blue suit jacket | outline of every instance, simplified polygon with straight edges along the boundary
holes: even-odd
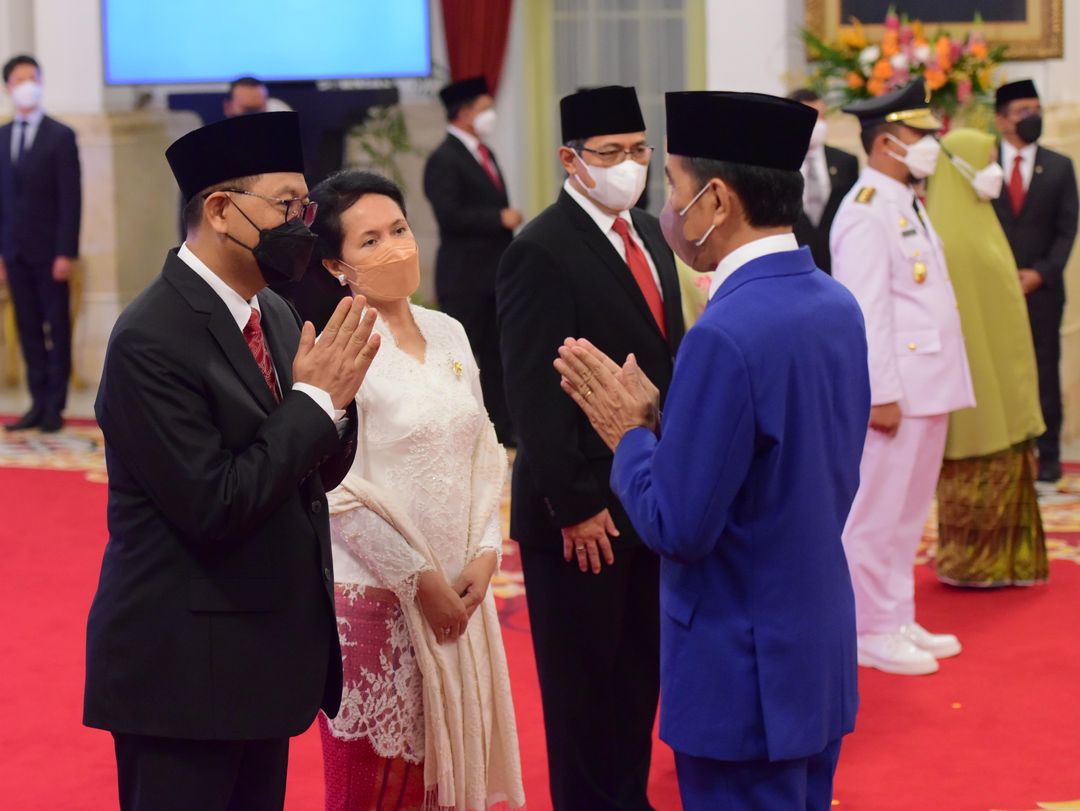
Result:
[[[681,345],[663,415],[660,440],[645,428],[632,430],[622,439],[615,456],[611,483],[643,541],[662,556],[661,737],[679,752],[722,760],[780,760],[811,756],[853,729],[858,702],[853,592],[840,536],[857,487],[870,404],[865,331],[860,309],[849,291],[816,268],[808,248],[753,259],[726,280]]]
[[[25,261],[42,264],[51,263],[57,256],[78,257],[81,208],[81,184],[78,152],[74,130],[46,115],[42,120],[32,144],[17,166],[12,165],[11,156],[12,122],[0,127],[0,254],[7,263],[19,257]]]

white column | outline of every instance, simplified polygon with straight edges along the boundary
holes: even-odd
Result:
[[[0,0],[0,63],[6,62],[10,57],[20,53],[32,53],[34,49],[33,0]],[[0,93],[0,118],[6,119],[11,113],[10,101],[5,93]]]
[[[728,0],[706,0],[706,36],[707,88],[714,90],[749,91],[783,95],[788,91],[788,75],[805,70],[805,60],[798,31],[804,20],[803,0],[755,0],[751,3]]]
[[[97,113],[105,110],[105,99],[103,81],[100,3],[95,0],[32,0],[34,22],[35,56],[41,64],[45,89],[45,104],[48,110],[61,115],[73,113]]]

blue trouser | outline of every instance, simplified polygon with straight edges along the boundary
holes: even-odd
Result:
[[[828,744],[823,752],[809,757],[777,762],[761,761],[724,761],[698,757],[675,752],[676,767],[684,811],[827,811],[831,808],[833,778],[840,753],[841,739]]]

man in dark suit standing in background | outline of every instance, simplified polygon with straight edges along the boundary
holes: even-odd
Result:
[[[355,396],[378,346],[372,309],[361,317],[363,298],[341,302],[320,339],[266,283],[303,275],[315,238],[308,227],[315,213],[304,180],[298,115],[287,112],[231,118],[190,132],[165,153],[188,203],[187,241],[167,256],[162,273],[123,311],[110,338],[95,411],[104,436],[109,478],[108,513],[109,538],[88,622],[84,723],[114,734],[121,811],[281,811],[290,737],[306,731],[320,709],[335,716],[341,698],[342,672],[335,611],[326,490],[335,487],[349,470],[356,448]]]
[[[501,442],[514,445],[514,430],[506,404],[495,309],[495,277],[500,259],[523,219],[521,213],[510,206],[504,179],[493,154],[485,143],[495,132],[496,118],[492,97],[484,77],[474,77],[449,84],[439,92],[449,121],[447,136],[426,161],[423,187],[438,222],[440,238],[435,275],[436,294],[440,308],[463,324],[478,363],[484,403]]]
[[[676,265],[655,217],[633,207],[642,193],[653,148],[647,142],[644,122],[634,88],[611,86],[579,92],[561,100],[562,141],[558,156],[568,176],[558,200],[524,228],[504,254],[498,273],[497,301],[507,395],[519,441],[512,482],[511,535],[519,543],[543,705],[552,798],[555,811],[648,811],[646,790],[659,685],[659,560],[640,541],[609,485],[613,454],[563,391],[551,364],[568,336],[586,337],[610,357],[624,361],[630,352],[663,396],[673,372],[673,359],[684,331]]]
[[[993,204],[1013,252],[1027,302],[1037,360],[1040,400],[1047,432],[1038,440],[1039,462],[1038,481],[1052,483],[1061,479],[1060,442],[1062,410],[1060,383],[1060,331],[1065,301],[1064,271],[1078,230],[1078,191],[1073,165],[1068,157],[1038,145],[1042,132],[1042,107],[1033,81],[1023,80],[1000,86],[996,95],[996,126],[1001,135],[1000,158],[1006,181],[1006,190]]]
[[[787,98],[810,107],[818,113],[818,119],[811,137],[809,150],[801,168],[804,180],[803,209],[793,230],[800,245],[808,246],[818,267],[831,275],[831,259],[829,241],[831,226],[841,202],[857,181],[860,169],[857,157],[842,150],[826,145],[827,131],[826,115],[828,107],[818,93],[808,88],[793,91]]]
[[[81,210],[81,184],[78,151],[73,130],[43,113],[41,105],[42,88],[40,67],[34,58],[20,54],[4,64],[3,79],[16,111],[14,121],[0,128],[0,282],[6,278],[11,293],[32,403],[30,410],[5,430],[38,428],[47,433],[61,430],[71,368],[70,276],[78,251]]]

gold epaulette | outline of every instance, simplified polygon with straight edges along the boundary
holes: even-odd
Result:
[[[862,204],[869,204],[873,199],[876,193],[875,187],[863,187],[858,192],[855,198],[855,201]]]

